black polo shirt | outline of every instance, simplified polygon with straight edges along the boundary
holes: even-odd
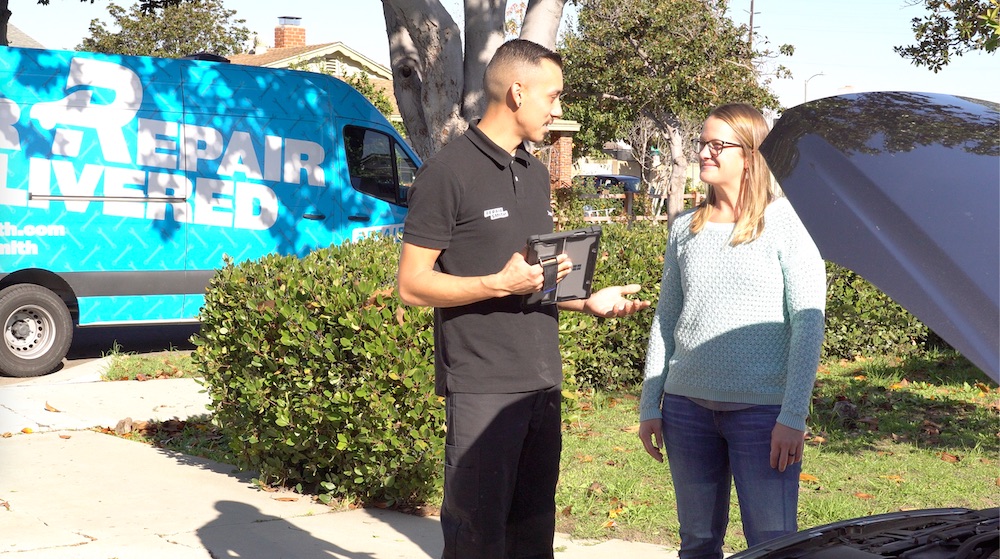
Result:
[[[439,271],[456,276],[481,276],[499,272],[514,253],[524,249],[528,235],[552,232],[553,219],[550,204],[548,172],[544,164],[520,147],[513,156],[486,137],[475,124],[462,136],[452,141],[422,165],[410,190],[403,237],[404,242],[442,251],[435,266]],[[522,296],[508,296],[457,307],[435,308],[435,364],[437,393],[456,392],[479,393],[514,393],[545,389],[562,382],[561,361],[558,345],[558,319],[555,305],[522,308]]]

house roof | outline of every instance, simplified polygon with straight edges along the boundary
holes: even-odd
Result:
[[[9,23],[7,25],[7,35],[9,46],[13,47],[32,48],[45,48],[42,44],[32,38],[15,26]]]
[[[260,54],[243,54],[231,55],[229,58],[232,63],[255,66],[272,67],[286,67],[297,62],[326,57],[333,55],[339,55],[357,62],[359,66],[363,67],[371,74],[373,78],[392,79],[392,74],[390,69],[340,42],[322,44],[277,48],[271,48]]]

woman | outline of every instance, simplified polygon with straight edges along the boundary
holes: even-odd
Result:
[[[818,250],[786,199],[775,197],[769,170],[758,148],[769,130],[761,114],[749,104],[730,104],[715,108],[704,123],[699,141],[700,179],[709,186],[705,201],[696,209],[677,217],[670,230],[658,305],[651,329],[640,407],[640,437],[647,452],[660,462],[664,444],[676,493],[681,541],[680,558],[723,558],[722,547],[728,520],[731,481],[735,481],[745,535],[750,546],[796,530],[797,494],[807,416],[823,338],[825,294],[825,267]]]

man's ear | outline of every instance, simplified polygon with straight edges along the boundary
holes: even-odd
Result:
[[[523,88],[521,82],[514,82],[510,87],[509,91],[511,98],[512,104],[516,107],[520,107],[522,103],[522,98]]]

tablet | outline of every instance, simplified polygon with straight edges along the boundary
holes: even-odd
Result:
[[[558,302],[588,298],[592,290],[592,283],[602,230],[600,226],[591,226],[586,228],[549,234],[530,236],[527,241],[528,251],[526,261],[532,265],[541,263],[545,272],[545,282],[540,292],[526,295],[524,301],[525,305],[546,304],[554,304]],[[556,283],[557,270],[556,257],[565,252],[573,264],[572,271],[560,282]]]

